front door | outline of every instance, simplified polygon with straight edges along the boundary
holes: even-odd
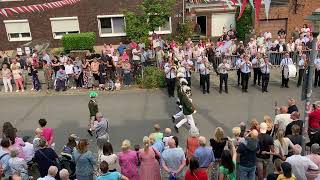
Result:
[[[207,17],[205,16],[197,16],[197,23],[199,28],[200,26],[200,28],[199,32],[201,36],[206,36],[207,32],[206,34],[207,24]]]

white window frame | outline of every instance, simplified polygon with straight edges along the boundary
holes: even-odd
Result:
[[[14,34],[10,32],[8,33],[7,29],[6,28],[6,32],[8,39],[8,41],[13,42],[26,41],[30,41],[32,40],[32,36],[30,26],[28,19],[23,19],[21,20],[4,20],[3,22],[4,24],[9,23],[19,23],[19,22],[23,23],[27,22],[29,27],[29,32],[27,33],[30,33],[30,37],[22,37],[22,35],[23,34],[19,33],[19,38],[11,38],[9,34]]]
[[[161,30],[161,27],[160,27],[155,28],[159,30],[155,30],[154,33],[159,34],[171,34],[172,32],[172,21],[170,16],[169,18],[169,24],[170,30]],[[153,33],[154,32],[149,32],[149,35],[152,35]]]
[[[78,18],[77,16],[72,16],[74,17],[60,17],[50,18],[50,23],[51,21],[60,20],[77,20],[78,22],[78,24],[79,28],[78,33],[80,33],[80,28]],[[56,32],[53,32],[52,28],[52,24],[51,27],[52,32],[53,36],[53,39],[62,39],[63,35],[56,35]],[[69,32],[64,32],[67,34],[69,34]]]
[[[97,18],[98,24],[99,36],[102,37],[117,37],[126,36],[126,35],[125,31],[124,33],[114,33],[113,30],[114,32],[113,22],[112,18],[117,17],[123,17],[124,21],[124,27],[125,25],[125,18],[124,14],[116,14],[114,15],[98,15]],[[99,20],[103,18],[111,18],[111,25],[112,33],[102,33],[101,30],[101,21]]]

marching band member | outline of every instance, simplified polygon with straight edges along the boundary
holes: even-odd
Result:
[[[230,70],[230,66],[227,62],[227,59],[224,58],[222,63],[218,65],[218,70],[220,77],[220,88],[219,93],[221,94],[222,92],[222,88],[224,82],[225,85],[225,92],[228,93],[228,71]]]
[[[184,74],[185,72],[185,76],[184,76],[188,83],[188,86],[192,87],[191,86],[191,72],[193,68],[193,63],[186,55],[186,58],[181,62],[181,66],[184,67],[185,71]]]
[[[178,123],[174,126],[174,128],[178,134],[179,131],[178,130],[183,124],[187,122],[190,124],[190,128],[194,128],[195,126],[194,120],[192,115],[195,111],[195,108],[193,104],[192,103],[191,95],[191,91],[190,87],[186,86],[183,86],[182,89],[181,102],[183,109],[183,111],[184,119],[183,119]]]
[[[240,86],[240,82],[242,85],[241,74],[241,70],[240,66],[243,61],[243,59],[244,55],[242,54],[241,53],[240,58],[239,57],[236,61],[236,66],[235,66],[237,70],[237,80],[238,84],[236,85]]]
[[[270,68],[272,68],[272,64],[269,61],[269,59],[267,55],[266,57],[265,55],[264,60],[260,65],[260,68],[262,76],[262,93],[264,92],[268,92],[268,85],[270,77]]]
[[[259,52],[256,57],[252,60],[252,64],[254,76],[253,81],[253,85],[256,85],[258,79],[258,86],[262,85],[260,84],[261,80],[261,74],[260,63],[261,55]]]
[[[87,130],[90,135],[93,136],[92,131],[94,124],[94,122],[96,118],[96,112],[97,114],[99,110],[98,108],[98,104],[96,100],[97,94],[95,91],[91,91],[89,94],[90,100],[88,104],[89,113],[90,115],[88,127],[88,130]]]
[[[205,57],[204,57],[201,62],[200,67],[199,65],[200,75],[200,85],[201,85],[203,90],[203,94],[208,93],[210,93],[210,89],[209,91],[210,85],[210,70],[211,70],[209,62],[207,58]]]
[[[182,95],[182,88],[188,84],[187,80],[183,78],[179,78],[181,73],[177,73],[179,74],[177,75],[179,80],[178,79],[176,83],[177,85],[177,95],[178,99],[177,100],[177,104],[179,105],[180,111],[174,115],[172,117],[172,121],[175,122],[175,120],[181,117],[182,115],[183,117],[183,112],[181,103]]]
[[[168,90],[168,93],[169,97],[174,97],[175,82],[176,74],[177,69],[172,60],[170,60],[165,64],[164,68],[166,77],[167,86]]]
[[[293,64],[293,62],[291,58],[290,57],[288,52],[285,53],[285,58],[281,60],[280,66],[282,70],[282,81],[281,88],[285,87],[288,88],[289,88],[288,84],[289,80],[289,68],[288,66]]]
[[[318,54],[318,57],[314,60],[315,68],[315,74],[314,87],[315,87],[319,86],[320,88],[320,57]]]
[[[300,87],[304,74],[306,66],[307,66],[307,59],[306,54],[303,54],[300,59],[298,63],[299,72],[298,73],[298,78],[297,87]]]
[[[249,56],[248,55],[244,55],[244,61],[242,61],[240,65],[241,71],[241,76],[242,88],[242,92],[248,92],[248,83],[251,72],[252,64],[249,60]]]

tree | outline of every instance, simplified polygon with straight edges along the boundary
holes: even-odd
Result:
[[[252,8],[249,4],[245,9],[243,14],[240,19],[236,21],[236,26],[238,39],[244,41],[247,33],[248,33],[252,30],[253,26],[252,13]],[[238,10],[237,9],[236,17],[238,17],[240,11]]]
[[[144,42],[146,41],[148,37],[149,31],[148,25],[146,23],[147,20],[145,16],[139,15],[133,12],[125,12],[125,19],[126,27],[125,25],[126,36],[130,39],[134,40],[138,42]]]
[[[143,0],[143,1],[140,6],[141,11],[144,17],[145,16],[146,17],[148,26],[150,31],[154,32],[157,27],[160,27],[165,25],[172,12],[172,9],[175,3],[175,0]]]
[[[179,43],[184,43],[184,42],[186,39],[191,37],[193,33],[193,28],[191,20],[186,20],[184,23],[180,22],[179,23],[177,27],[177,31],[176,38],[177,39]]]

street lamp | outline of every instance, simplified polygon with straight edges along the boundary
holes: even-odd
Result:
[[[305,20],[311,21],[313,24],[313,31],[312,36],[313,38],[312,43],[312,47],[311,56],[309,60],[308,66],[305,73],[304,85],[302,87],[302,95],[301,99],[306,101],[305,102],[304,123],[304,127],[303,134],[304,132],[303,145],[303,151],[302,153],[304,156],[305,152],[305,140],[307,136],[308,124],[309,119],[308,114],[311,108],[311,99],[313,83],[312,84],[313,79],[314,65],[314,60],[316,59],[317,55],[317,37],[319,33],[320,27],[320,8],[319,8],[313,12],[312,15],[306,17]]]

